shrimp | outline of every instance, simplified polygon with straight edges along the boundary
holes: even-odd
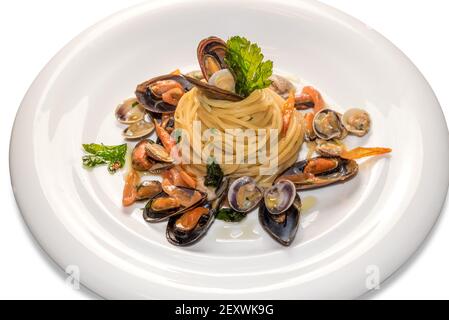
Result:
[[[384,154],[389,153],[393,150],[389,148],[372,148],[358,147],[356,148],[348,151],[344,150],[341,154],[340,157],[344,159],[352,160],[359,159],[365,157],[380,155]]]
[[[171,154],[172,150],[176,147],[176,142],[166,130],[155,120],[154,119],[154,123],[157,136],[159,137],[163,145],[167,151]]]
[[[309,96],[314,106],[314,111],[315,113],[321,110],[325,107],[325,103],[319,91],[314,88],[310,86],[305,86],[307,87],[304,87],[301,94],[304,98],[308,96]]]
[[[140,181],[140,177],[138,173],[133,169],[131,169],[127,176],[125,181],[125,185],[123,190],[122,205],[126,207],[131,205],[134,204],[137,199],[137,187]]]
[[[304,117],[305,123],[305,135],[307,140],[310,141],[314,140],[316,136],[314,131],[313,128],[313,121],[315,114],[312,112],[308,112],[310,113],[306,113]]]
[[[301,93],[300,95],[295,97],[295,106],[297,110],[304,110],[315,107],[314,106],[314,104],[310,95],[309,94]]]
[[[181,167],[177,167],[177,169],[181,178],[187,186],[191,187],[192,188],[196,188],[196,182],[194,178],[190,175]]]
[[[287,132],[293,113],[296,109],[295,108],[295,100],[294,91],[290,91],[289,97],[287,99],[283,106],[282,111],[282,124],[283,122],[282,130],[283,135]]]

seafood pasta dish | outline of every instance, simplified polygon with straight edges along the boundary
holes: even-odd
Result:
[[[137,85],[134,96],[123,101],[114,110],[116,120],[123,126],[123,132],[117,132],[117,139],[123,140],[121,144],[110,146],[97,143],[84,144],[83,164],[87,169],[105,164],[112,175],[120,169],[125,173],[122,206],[140,206],[143,210],[142,219],[149,223],[166,223],[166,238],[172,245],[185,246],[194,244],[204,237],[215,220],[238,223],[250,214],[257,214],[262,227],[274,240],[287,247],[293,242],[297,233],[301,214],[301,192],[308,189],[337,187],[339,183],[348,183],[359,171],[358,159],[391,153],[389,148],[360,146],[350,149],[345,146],[346,136],[362,137],[370,133],[371,119],[369,113],[362,108],[346,108],[342,113],[327,103],[316,87],[297,83],[290,77],[273,73],[273,62],[264,58],[260,46],[239,35],[226,40],[213,36],[200,41],[197,48],[198,70],[178,70],[176,64],[163,75],[154,75]]]

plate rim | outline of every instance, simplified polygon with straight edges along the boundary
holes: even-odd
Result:
[[[50,76],[55,72],[59,64],[64,57],[72,53],[79,45],[89,43],[88,39],[92,32],[97,32],[107,27],[108,24],[117,23],[143,11],[148,12],[160,6],[170,6],[185,2],[198,3],[205,0],[168,0],[163,3],[160,1],[148,1],[122,10],[105,18],[87,29],[74,38],[67,44],[49,61],[38,75],[30,86],[21,103],[15,118],[10,140],[9,155],[10,178],[12,187],[17,205],[25,223],[38,244],[55,263],[64,271],[65,269],[62,257],[56,257],[52,254],[53,250],[43,235],[41,231],[37,230],[30,221],[29,214],[24,212],[18,194],[19,191],[15,188],[17,176],[14,168],[16,161],[14,159],[15,150],[14,146],[20,141],[19,126],[19,122],[24,113],[26,113],[26,101],[36,94],[39,96],[40,84],[45,77]],[[441,106],[436,96],[428,82],[419,70],[408,57],[397,47],[387,39],[376,31],[368,27],[357,19],[333,7],[314,0],[300,0],[294,3],[282,0],[263,0],[263,2],[272,4],[279,3],[283,3],[290,6],[299,7],[304,4],[318,8],[320,10],[325,10],[332,15],[344,20],[352,25],[358,25],[359,28],[364,27],[369,31],[374,33],[394,52],[406,59],[408,65],[413,68],[415,72],[427,86],[425,89],[432,95],[438,108],[442,112]],[[442,187],[440,199],[443,199],[438,201],[440,209],[434,214],[433,221],[430,225],[421,235],[419,239],[404,259],[401,259],[397,266],[393,266],[391,271],[382,279],[382,283],[392,276],[395,273],[414,255],[426,240],[437,222],[445,202],[446,195],[449,184],[449,168],[443,176],[442,186],[446,186],[445,192]],[[108,292],[102,290],[92,283],[80,281],[85,287],[102,297],[114,297],[117,295],[109,295]],[[355,298],[369,291],[368,289],[363,292],[356,293],[348,295],[348,297]],[[446,129],[446,140],[449,141],[449,135],[445,118],[443,115],[442,119]],[[252,0],[246,0],[243,2],[255,2]],[[444,150],[447,157],[449,150]],[[237,3],[242,1],[230,0]]]

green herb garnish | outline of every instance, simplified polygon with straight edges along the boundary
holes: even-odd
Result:
[[[133,108],[139,105],[139,102],[137,101],[133,103],[131,107]]]
[[[269,60],[263,62],[264,56],[261,52],[261,50],[257,44],[249,42],[246,38],[238,36],[233,36],[227,42],[227,50],[225,60],[228,67],[235,77],[237,94],[247,97],[256,89],[262,89],[268,87],[272,82],[268,79],[272,74],[273,62]]]
[[[216,188],[221,184],[223,177],[223,172],[221,168],[215,161],[212,161],[208,163],[207,168],[207,174],[205,180],[205,186],[211,186]]]
[[[119,169],[123,167],[125,163],[125,158],[127,150],[127,144],[124,144],[116,146],[108,146],[101,144],[83,144],[84,151],[90,154],[82,156],[82,161],[84,166],[92,168],[99,165],[108,164],[108,171],[111,173],[115,173]]]
[[[232,208],[223,208],[219,210],[217,214],[216,219],[221,220],[228,222],[239,222],[243,220],[246,216],[246,214],[234,211]]]
[[[174,139],[176,142],[176,144],[179,144],[181,142],[182,138],[182,130],[178,129],[176,129],[174,130],[172,135]]]

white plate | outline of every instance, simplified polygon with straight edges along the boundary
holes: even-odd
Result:
[[[12,136],[10,158],[13,188],[22,214],[39,243],[61,267],[79,266],[82,283],[102,296],[109,298],[207,298],[211,299],[242,298],[354,298],[366,292],[378,273],[380,281],[391,275],[418,247],[435,223],[447,191],[449,176],[448,131],[439,105],[431,89],[417,69],[399,50],[377,33],[354,19],[322,4],[309,1],[222,1],[154,1],[116,14],[83,33],[63,49],[47,66],[32,85],[19,110]],[[113,114],[114,105],[134,92],[136,84],[153,76],[166,73],[178,67],[185,70],[196,65],[195,53],[198,40],[210,35],[225,37],[243,35],[260,44],[266,56],[275,62],[276,69],[294,74],[319,88],[330,102],[340,109],[356,106],[366,108],[374,118],[370,136],[350,142],[368,146],[387,146],[393,148],[392,156],[362,160],[360,174],[345,184],[300,194],[307,204],[315,197],[318,201],[303,214],[301,227],[295,242],[289,249],[277,245],[258,225],[256,215],[252,214],[243,224],[231,227],[220,221],[214,224],[208,234],[198,245],[188,248],[173,247],[165,240],[164,225],[145,224],[137,207],[123,210],[120,204],[123,174],[109,175],[104,167],[89,172],[81,167],[81,143],[98,142],[117,144],[122,142]]]

